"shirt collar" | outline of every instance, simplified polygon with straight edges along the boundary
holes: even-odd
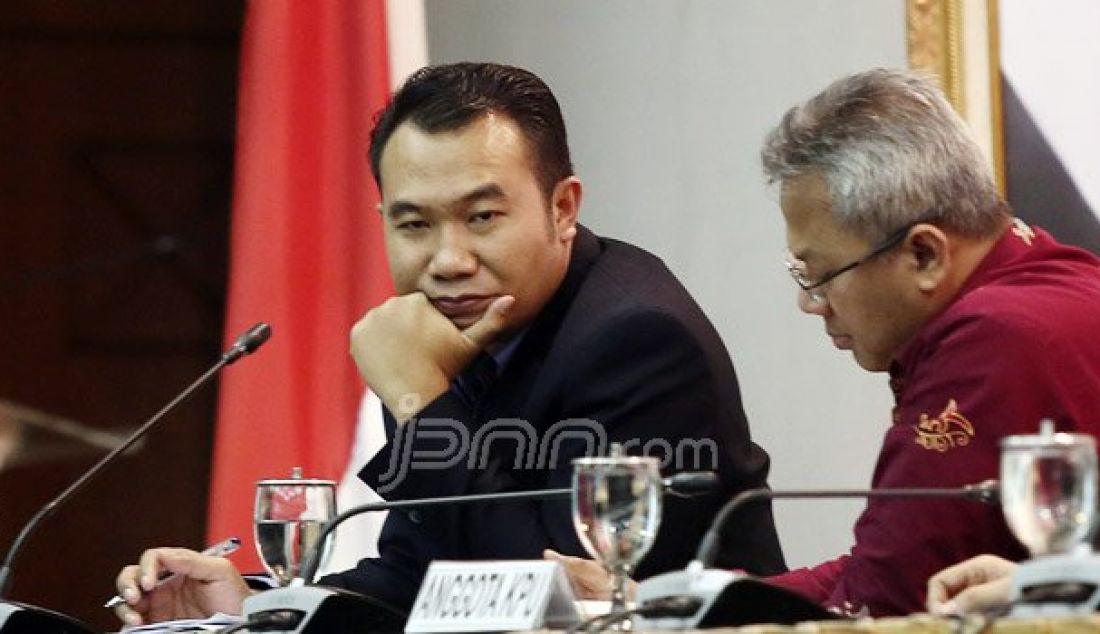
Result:
[[[1014,218],[1011,224],[1005,231],[960,288],[956,296],[940,315],[970,292],[988,283],[996,278],[1003,267],[1027,252],[1038,242],[1046,242],[1050,240],[1050,235],[1040,228],[1033,228],[1019,218]],[[898,352],[890,363],[889,372],[895,395],[899,392],[908,368],[912,366],[915,357],[922,348],[926,333],[939,316],[938,314],[924,324],[917,332]]]
[[[486,347],[485,352],[494,360],[497,374],[498,376],[505,366],[512,357],[529,328],[525,328],[503,341],[495,342]]]

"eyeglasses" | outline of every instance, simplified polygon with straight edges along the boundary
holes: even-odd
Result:
[[[815,304],[823,304],[826,300],[823,288],[837,277],[889,251],[901,243],[908,233],[919,222],[913,222],[893,233],[863,256],[839,268],[833,270],[816,280],[810,279],[806,275],[803,263],[797,260],[788,252],[785,265],[790,275],[802,290],[806,292],[811,302]]]

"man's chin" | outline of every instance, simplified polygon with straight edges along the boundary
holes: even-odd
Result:
[[[492,340],[488,343],[490,347],[501,342],[506,340],[522,328],[515,321],[508,319],[503,326],[492,336]],[[479,321],[485,313],[481,313],[476,315],[462,315],[448,318],[458,330],[464,331]]]
[[[448,316],[448,318],[455,326],[457,328],[461,330],[468,328],[479,321],[484,314],[483,312],[481,313],[464,315]]]
[[[858,349],[852,349],[853,360],[863,369],[870,372],[882,372],[888,370],[890,361],[878,359],[875,355],[861,354]]]

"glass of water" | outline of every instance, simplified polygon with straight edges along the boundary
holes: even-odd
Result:
[[[280,586],[288,585],[300,572],[300,568],[317,546],[318,537],[324,526],[336,516],[335,484],[332,480],[302,479],[301,469],[296,467],[291,478],[262,480],[257,482],[254,512],[254,526],[255,540],[260,558],[267,571]],[[321,560],[331,549],[331,539]]]
[[[1071,553],[1080,548],[1087,548],[1095,529],[1097,506],[1097,457],[1095,439],[1086,434],[1054,433],[1052,425],[1045,421],[1038,435],[1007,436],[1002,441],[1001,476],[1002,509],[1009,527],[1034,556]]]
[[[612,592],[612,614],[625,610],[625,584],[628,576],[653,545],[661,521],[661,483],[657,459],[653,457],[612,456],[574,459],[572,510],[574,525],[581,542],[590,555],[603,565],[614,577]],[[628,621],[623,624],[628,629]]]

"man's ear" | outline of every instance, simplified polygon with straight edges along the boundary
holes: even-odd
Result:
[[[580,180],[575,176],[570,176],[563,179],[556,184],[551,197],[551,206],[552,220],[557,238],[564,242],[570,242],[576,235],[576,226],[583,193],[583,188]]]
[[[951,257],[949,246],[949,238],[945,232],[934,225],[921,223],[912,228],[904,243],[904,247],[915,274],[918,288],[923,291],[931,291],[936,289],[947,275]]]

